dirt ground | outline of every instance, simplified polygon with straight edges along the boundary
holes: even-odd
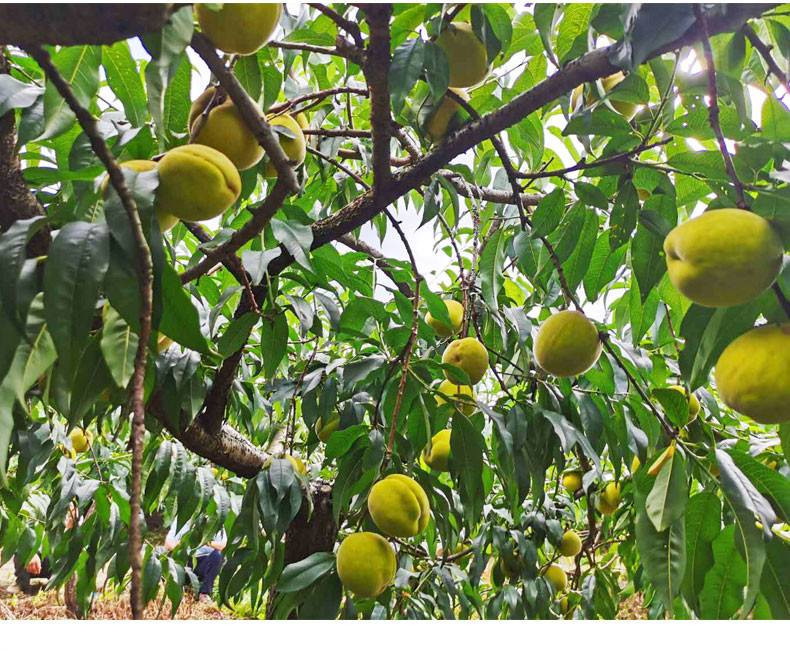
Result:
[[[50,619],[70,619],[74,618],[66,606],[63,595],[63,590],[41,591],[36,596],[28,596],[17,590],[12,562],[0,567],[0,620],[25,619],[41,620]],[[114,591],[105,594],[98,594],[88,619],[118,620],[129,619],[130,614],[128,594],[118,598]],[[214,604],[205,604],[197,601],[189,595],[185,595],[174,618],[178,620],[213,620],[227,619],[231,616]],[[170,604],[155,600],[146,608],[145,617],[149,619],[170,619]]]
[[[16,589],[13,563],[0,567],[0,620],[21,619],[43,620],[48,619],[72,619],[73,615],[67,609],[63,596],[63,591],[42,591],[32,597],[23,594]],[[88,619],[107,620],[128,620],[130,612],[127,594],[119,599],[113,591],[105,595],[98,595]],[[186,594],[174,618],[178,620],[217,620],[234,618],[230,612],[215,605],[201,603]],[[621,603],[617,616],[617,620],[632,620],[647,619],[647,612],[643,605],[641,593],[629,597]],[[147,607],[145,614],[146,619],[170,619],[170,602],[162,603],[155,601]]]

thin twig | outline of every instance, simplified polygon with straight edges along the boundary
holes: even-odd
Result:
[[[62,76],[52,61],[49,53],[38,45],[24,47],[26,51],[34,58],[72,111],[89,140],[93,150],[107,170],[110,182],[117,193],[128,216],[137,251],[138,276],[140,299],[140,321],[138,346],[135,356],[131,385],[132,419],[131,447],[132,453],[131,494],[130,498],[129,555],[131,571],[131,589],[130,600],[133,619],[143,618],[142,584],[142,540],[140,527],[141,499],[142,443],[145,433],[144,381],[147,357],[147,347],[151,335],[153,302],[153,264],[151,254],[134,198],[126,185],[123,173],[99,132],[97,119],[77,100],[70,85]]]
[[[371,138],[372,134],[370,130],[347,129],[342,128],[338,129],[304,129],[303,134],[307,136],[337,137],[352,138]]]
[[[399,414],[406,385],[410,361],[416,340],[419,318],[420,285],[422,281],[422,277],[418,270],[415,257],[408,241],[398,221],[393,217],[389,211],[385,211],[386,215],[398,234],[407,252],[415,281],[415,290],[412,299],[412,323],[409,338],[400,356],[403,360],[402,373],[391,417],[390,428],[384,463],[388,463],[393,451],[395,433]]]
[[[713,56],[709,38],[707,18],[700,4],[694,4],[694,12],[702,33],[701,42],[706,62],[706,69],[708,81],[708,93],[710,98],[709,119],[711,126],[716,136],[727,173],[734,186],[737,198],[736,205],[740,208],[746,210],[748,206],[744,193],[744,188],[738,177],[730,154],[728,150],[725,138],[720,124],[716,75]]]
[[[249,275],[244,268],[241,259],[235,255],[228,255],[223,258],[223,264],[233,275],[243,287],[253,307],[253,311],[259,314],[259,309],[253,293]],[[192,233],[201,244],[205,244],[211,241],[211,237],[199,223],[187,222],[182,222],[189,232]]]
[[[301,103],[319,101],[331,96],[341,94],[350,95],[354,94],[366,97],[368,96],[368,90],[363,88],[359,88],[348,86],[343,87],[332,88],[304,94],[293,98],[282,103],[273,105],[268,109],[268,113],[273,114],[278,114],[285,111],[288,111]]]
[[[295,432],[295,426],[297,403],[297,395],[303,383],[305,377],[319,349],[319,344],[316,342],[317,336],[307,342],[314,342],[313,349],[303,369],[298,378],[294,388],[291,406],[291,417],[289,421],[286,436],[286,444],[289,454],[293,454],[293,444]]]
[[[353,44],[339,37],[334,48],[303,43],[298,43],[283,41],[269,41],[268,46],[285,50],[297,50],[345,58],[357,64],[362,64],[363,56],[362,50]]]
[[[344,17],[337,12],[323,4],[317,3],[308,3],[310,7],[315,9],[327,16],[341,28],[347,32],[352,38],[357,47],[362,48],[364,44],[363,38],[359,26],[355,22]]]
[[[790,318],[790,301],[784,294],[777,280],[772,286],[774,292],[780,305],[784,311],[787,317]]]
[[[515,197],[520,195],[521,189],[518,183],[518,178],[517,173],[511,161],[508,153],[499,135],[491,135],[490,141],[497,152]],[[451,89],[447,89],[447,94],[451,99],[461,106],[476,120],[480,120],[481,116],[467,101]],[[515,201],[521,224],[522,230],[527,229],[527,217],[522,202]]]
[[[771,54],[771,47],[765,44],[759,37],[751,26],[747,23],[742,28],[744,33],[752,44],[758,51],[766,63],[770,72],[776,77],[783,87],[786,93],[790,93],[790,84],[787,72],[783,72]]]
[[[516,172],[517,177],[525,179],[536,179],[558,177],[563,177],[570,173],[585,169],[589,169],[609,164],[623,161],[627,161],[633,156],[648,150],[666,145],[673,140],[671,136],[649,144],[643,143],[629,151],[616,154],[588,162],[583,159],[574,165],[557,170],[553,170],[530,173],[524,172]]]

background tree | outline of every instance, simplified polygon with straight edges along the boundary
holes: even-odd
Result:
[[[790,11],[786,5],[509,5],[332,5],[200,7],[198,30],[191,6],[57,5],[0,7],[0,143],[0,543],[2,562],[44,550],[53,561],[52,587],[72,581],[75,614],[89,614],[100,570],[121,593],[130,585],[133,617],[158,596],[175,611],[193,578],[185,545],[169,553],[157,546],[156,520],[193,521],[192,544],[224,527],[230,539],[218,585],[220,600],[242,612],[281,618],[613,618],[626,596],[640,594],[651,616],[788,618],[790,577],[788,450],[790,267],[780,268],[790,240],[788,65]],[[727,209],[721,253],[699,259],[690,280],[704,279],[697,294],[676,264],[685,246],[706,241],[712,231],[688,220],[706,210]],[[429,275],[414,251],[415,238],[430,238],[446,269]],[[72,528],[62,526],[73,506],[80,517]],[[734,207],[761,216],[745,224]]]

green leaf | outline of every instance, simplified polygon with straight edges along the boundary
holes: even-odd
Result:
[[[721,487],[726,500],[736,517],[735,540],[738,551],[746,562],[747,576],[746,593],[743,599],[742,619],[747,616],[753,605],[759,590],[761,574],[765,560],[764,534],[754,525],[757,518],[761,521],[764,531],[768,532],[775,521],[775,515],[770,505],[737,467],[730,456],[720,449],[716,449],[715,454],[720,473]]]
[[[258,321],[259,317],[257,313],[253,312],[249,312],[236,319],[232,320],[220,338],[217,343],[217,349],[221,357],[226,358],[235,353],[245,345],[249,337],[251,331]]]
[[[138,344],[138,336],[123,319],[118,312],[109,306],[103,317],[101,348],[105,361],[115,383],[121,388],[125,388],[132,376],[134,368],[134,361]]]
[[[576,247],[572,254],[563,264],[563,268],[568,286],[572,292],[582,281],[590,267],[591,261],[596,244],[596,240],[598,233],[598,219],[590,210],[586,215]]]
[[[790,141],[790,111],[775,97],[771,94],[768,94],[762,108],[761,119],[761,127],[763,136],[768,139],[775,142],[785,142]]]
[[[668,164],[682,171],[700,175],[708,179],[725,181],[729,179],[723,161],[719,152],[709,151],[693,151],[691,152],[683,152],[676,154],[669,159]]]
[[[156,597],[158,592],[159,584],[162,574],[162,570],[161,563],[153,548],[151,547],[144,562],[143,571],[142,592],[143,602],[146,604]]]
[[[760,306],[754,302],[746,304],[728,308],[708,308],[694,304],[686,313],[680,328],[680,335],[686,343],[679,357],[679,364],[684,380],[688,382],[693,392],[707,381],[711,369],[726,346],[737,337],[753,327],[755,321],[760,312]]]
[[[26,108],[32,105],[40,96],[44,91],[38,86],[31,84],[26,84],[16,79],[8,74],[0,74],[0,117],[4,116],[8,111],[15,109]]]
[[[621,136],[629,133],[631,128],[628,122],[619,114],[604,106],[599,106],[592,111],[586,110],[572,117],[563,131],[563,135],[582,135]]]
[[[612,250],[609,232],[607,231],[599,236],[595,244],[589,266],[585,274],[583,282],[585,293],[589,300],[595,300],[603,288],[613,280],[624,258],[627,246],[623,245]]]
[[[592,446],[586,435],[575,427],[575,425],[562,415],[551,411],[541,410],[540,412],[545,419],[549,421],[560,441],[563,451],[569,454],[577,443],[587,457],[595,466],[599,473],[601,469],[600,457]]]
[[[285,354],[288,341],[289,329],[285,312],[279,312],[272,316],[264,316],[261,321],[260,328],[261,350],[264,367],[264,373],[267,378],[272,378]]]
[[[79,421],[96,401],[101,393],[112,385],[113,381],[112,376],[103,358],[97,336],[92,336],[83,350],[77,366],[72,384],[69,404],[68,419],[71,423]]]
[[[641,225],[636,228],[636,233],[631,243],[631,255],[633,271],[637,277],[641,298],[643,302],[661,278],[666,270],[666,265],[663,252],[663,241]]]
[[[309,258],[310,249],[313,242],[313,234],[312,230],[309,226],[292,221],[285,222],[279,219],[272,219],[271,224],[272,232],[279,243],[283,245],[294,258],[300,266],[309,271],[313,270]]]
[[[316,552],[302,560],[285,567],[277,583],[277,591],[285,593],[295,592],[314,584],[318,579],[329,571],[335,564],[335,555],[330,552]]]
[[[616,197],[610,217],[610,238],[612,247],[616,247],[626,243],[632,238],[633,232],[637,224],[637,217],[639,209],[638,195],[632,183],[628,181],[622,185]]]
[[[189,58],[186,54],[182,54],[178,64],[164,94],[162,120],[166,132],[176,137],[182,136],[188,132],[188,118],[191,106],[190,95],[192,70]]]
[[[136,63],[132,56],[129,48],[128,41],[123,40],[102,48],[102,64],[105,70],[108,84],[113,92],[123,105],[126,116],[132,126],[139,127],[145,124],[147,117],[147,102],[145,92]]]
[[[636,517],[635,526],[636,542],[646,575],[667,610],[672,612],[674,597],[678,594],[685,571],[686,564],[685,519],[679,518],[664,531],[658,532],[651,522],[646,510],[646,495],[649,491],[651,478],[644,473],[638,473],[635,477],[636,486],[635,499]]]
[[[761,592],[769,605],[773,618],[777,620],[786,620],[790,618],[790,546],[776,536],[766,544],[766,561],[763,571],[761,582]]]
[[[305,620],[332,620],[336,618],[341,603],[343,592],[343,587],[336,573],[328,573],[316,583],[302,604],[299,610],[299,618]]]
[[[427,284],[423,281],[420,286],[420,296],[424,299],[430,315],[448,328],[448,330],[452,330],[452,324],[450,320],[449,311],[444,301],[441,297],[430,290]]]
[[[575,43],[579,40],[586,49],[587,41],[587,34],[593,9],[595,5],[579,3],[580,4],[571,3],[563,5],[563,16],[557,27],[556,48],[556,54],[562,65],[576,55]]]
[[[536,3],[533,10],[534,21],[538,29],[545,51],[553,61],[553,52],[551,44],[551,34],[557,7],[557,3]]]
[[[684,460],[680,452],[676,452],[664,464],[657,476],[654,485],[647,497],[645,507],[648,518],[657,532],[662,532],[669,528],[673,523],[683,516],[688,498],[687,478]]]
[[[498,295],[503,280],[504,246],[503,229],[498,229],[487,242],[480,256],[479,265],[479,272],[482,296],[488,306],[494,311],[498,311]]]
[[[675,389],[663,388],[653,390],[653,395],[657,398],[663,408],[665,413],[670,419],[671,423],[679,427],[685,426],[688,420],[689,402],[685,395]]]
[[[423,71],[425,54],[425,42],[418,38],[407,41],[395,48],[391,61],[388,81],[393,113],[398,114],[403,106],[404,99],[412,90]]]
[[[88,107],[98,93],[99,85],[99,67],[101,59],[101,50],[98,46],[80,45],[81,46],[62,47],[51,59],[65,81],[69,83],[76,98],[82,106]],[[44,97],[44,130],[37,139],[46,139],[53,138],[67,131],[74,123],[75,117],[58,90],[52,85],[51,81],[47,81]]]
[[[627,27],[623,40],[609,57],[613,64],[633,70],[643,63],[652,52],[682,36],[696,20],[691,4],[673,4],[669,5],[657,4],[633,4],[626,5],[628,9],[623,19],[624,23]]]
[[[513,22],[509,14],[501,5],[493,3],[489,4],[487,3],[481,5],[484,14],[493,33],[500,44],[501,51],[506,52],[509,50],[513,33]]]
[[[163,268],[162,281],[162,316],[159,325],[160,332],[182,345],[198,352],[208,354],[210,350],[206,341],[202,334],[197,310],[193,304],[188,294],[183,288],[177,273],[171,266],[166,264]]]
[[[57,355],[45,319],[45,312],[42,299],[42,294],[38,294],[31,304],[28,314],[25,330],[25,338],[21,339],[16,349],[10,368],[3,384],[15,395],[21,404],[25,404],[24,396],[26,392],[54,362]]]
[[[747,570],[746,565],[736,549],[735,538],[735,525],[729,525],[720,532],[712,544],[714,563],[712,567],[705,577],[704,586],[699,598],[700,602],[700,618],[705,619],[729,619],[737,612],[743,601],[743,589],[746,584]]]
[[[14,222],[0,237],[0,309],[7,315],[11,322],[21,327],[25,320],[25,315],[28,307],[23,300],[21,306],[19,293],[20,279],[27,255],[26,246],[31,237],[45,224],[45,217],[34,217],[29,219]]]
[[[106,225],[101,223],[71,222],[62,228],[51,245],[44,274],[44,306],[48,327],[58,353],[60,363],[67,376],[72,373],[78,358],[85,346],[93,323],[96,305],[102,283],[109,264],[109,232]]]
[[[256,104],[259,102],[263,87],[262,77],[257,57],[254,53],[253,55],[239,57],[234,67],[234,73],[241,84]]]
[[[687,563],[683,586],[684,593],[688,602],[695,607],[704,585],[705,576],[714,563],[712,544],[721,529],[721,502],[714,493],[704,492],[692,496],[688,502],[685,515],[687,540]]]
[[[427,81],[431,91],[431,95],[435,101],[443,97],[447,90],[449,83],[449,66],[446,55],[434,42],[425,43],[424,60],[424,69]]]
[[[258,504],[264,528],[270,535],[281,535],[288,527],[298,512],[302,502],[302,494],[300,485],[290,461],[286,459],[278,458],[272,460],[268,469],[258,474],[256,480],[259,495]]]
[[[459,413],[452,418],[450,469],[452,476],[456,479],[466,520],[471,524],[478,522],[482,514],[484,498],[482,473],[485,444],[481,433],[469,419]]]
[[[535,210],[532,216],[532,229],[531,233],[533,237],[538,237],[545,236],[552,232],[558,226],[564,215],[565,209],[565,199],[564,194],[561,188],[557,188],[541,200]]]
[[[757,490],[769,500],[779,520],[790,523],[790,480],[779,473],[770,469],[743,451],[735,448],[727,449],[728,454],[732,457],[738,467],[751,482]]]

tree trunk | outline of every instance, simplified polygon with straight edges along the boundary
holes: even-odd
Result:
[[[312,513],[308,516],[309,506],[305,499],[299,512],[287,530],[285,536],[285,548],[284,561],[286,566],[304,559],[317,552],[325,551],[329,552],[333,550],[337,534],[337,528],[332,511],[332,485],[324,480],[316,480],[311,483],[311,492],[313,503]],[[272,618],[276,607],[278,594],[275,586],[270,591],[268,599],[266,616],[268,620]],[[289,615],[289,619],[297,619],[297,614],[295,610]]]
[[[16,148],[15,112],[11,110],[0,116],[0,232],[4,231],[17,221],[44,214],[44,210],[25,183],[22,173],[21,163]],[[50,238],[48,229],[40,229],[30,241],[27,248],[29,256],[34,257],[45,254],[49,247]],[[0,45],[0,74],[7,74],[9,70],[3,51],[4,46]],[[0,7],[0,24],[2,24],[2,11]]]

